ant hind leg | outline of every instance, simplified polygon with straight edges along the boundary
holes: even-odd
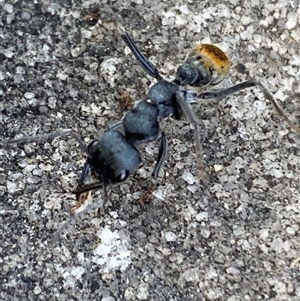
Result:
[[[245,89],[248,88],[254,87],[258,87],[263,93],[265,98],[271,102],[280,117],[281,116],[287,123],[296,133],[300,133],[300,128],[291,121],[290,119],[283,111],[277,103],[274,98],[261,82],[260,82],[256,80],[252,79],[247,81],[246,81],[236,85],[223,90],[219,90],[200,93],[197,97],[204,99],[210,99],[217,98],[221,99],[235,93]]]
[[[157,69],[141,52],[132,39],[129,35],[129,34],[125,32],[126,33],[122,33],[121,36],[123,40],[130,49],[133,54],[137,60],[138,60],[142,67],[147,73],[148,74],[154,78],[158,79],[156,80],[161,80],[162,78]]]

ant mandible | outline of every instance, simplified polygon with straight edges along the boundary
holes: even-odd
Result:
[[[199,124],[188,104],[197,102],[198,98],[207,99],[216,98],[220,99],[244,89],[257,86],[273,105],[278,113],[289,125],[295,132],[300,133],[300,129],[294,125],[277,104],[273,97],[261,83],[252,79],[223,90],[199,93],[185,89],[185,86],[203,87],[207,85],[217,85],[228,75],[230,67],[229,61],[225,53],[216,46],[208,44],[196,45],[184,63],[178,67],[174,81],[165,81],[156,68],[140,51],[128,33],[122,33],[121,37],[144,69],[151,76],[158,80],[150,89],[146,98],[138,103],[136,107],[127,113],[123,119],[112,127],[103,135],[86,146],[76,131],[70,130],[54,132],[49,134],[32,137],[25,137],[8,141],[8,143],[21,143],[36,142],[61,136],[72,135],[79,143],[81,148],[87,157],[77,188],[74,192],[78,200],[87,192],[97,189],[103,189],[103,201],[107,201],[107,186],[123,182],[130,176],[135,173],[141,164],[141,157],[138,149],[140,145],[156,140],[160,137],[160,146],[152,177],[156,179],[163,164],[167,149],[167,139],[160,126],[161,121],[170,116],[178,120],[185,115],[194,126],[195,144],[198,174],[200,178],[204,176],[205,165],[202,154],[199,131]],[[123,131],[118,131],[117,128],[123,126]],[[89,182],[92,177],[93,181]]]

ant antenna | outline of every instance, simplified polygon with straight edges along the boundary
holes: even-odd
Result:
[[[76,131],[69,129],[68,130],[58,131],[47,134],[32,136],[25,136],[23,137],[10,140],[7,141],[8,144],[18,143],[24,143],[39,142],[50,139],[51,140],[57,137],[72,136],[79,144],[81,149],[84,153],[88,154],[88,149],[84,142]]]

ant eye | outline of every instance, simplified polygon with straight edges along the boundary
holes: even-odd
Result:
[[[122,170],[120,174],[116,177],[115,181],[118,182],[122,182],[126,180],[129,175],[129,171],[125,169],[123,170]]]

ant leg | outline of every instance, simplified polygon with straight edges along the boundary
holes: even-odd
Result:
[[[86,185],[83,190],[80,190],[80,191],[76,198],[77,198],[78,204],[72,208],[71,209],[71,217],[55,232],[53,237],[55,242],[59,240],[63,231],[71,224],[75,222],[80,216],[85,214],[93,210],[98,208],[102,208],[105,203],[106,203],[108,199],[107,190],[107,184],[100,182],[102,183],[95,183],[94,187],[91,186],[94,184],[90,185]],[[97,188],[103,188],[103,197],[95,203],[89,204],[84,208],[83,209],[79,208],[87,201],[91,194],[91,190],[95,189],[99,189]],[[80,196],[85,193],[85,192],[89,192],[82,197]],[[95,186],[98,185],[97,187]]]
[[[105,181],[101,181],[103,182],[103,197],[104,205],[108,200],[107,187],[107,183],[106,185]],[[101,180],[104,180],[104,176],[103,179]]]
[[[96,183],[87,184],[83,186],[80,187],[80,186],[75,190],[71,192],[74,193],[76,195],[76,199],[79,200],[80,196],[80,195],[93,190],[102,189],[103,187],[103,183],[101,182],[94,182]]]
[[[109,130],[112,130],[121,126],[122,126],[123,122],[123,120],[116,122],[110,125],[109,126]]]
[[[296,133],[300,133],[300,128],[292,122],[279,106],[269,91],[265,88],[263,84],[258,81],[252,79],[247,81],[246,81],[226,89],[222,90],[207,92],[201,93],[197,96],[200,98],[206,99],[219,98],[223,98],[244,89],[252,87],[258,87],[263,93],[265,98],[269,100],[272,104],[277,112],[287,123]]]
[[[154,169],[151,175],[153,178],[157,178],[160,170],[164,162],[167,150],[167,139],[163,131],[161,134],[161,138],[159,150],[157,161]]]
[[[84,153],[88,153],[88,151],[87,147],[83,141],[78,133],[72,130],[65,130],[63,131],[59,131],[41,135],[33,136],[26,136],[10,140],[9,139],[6,143],[10,144],[17,143],[24,143],[39,142],[50,139],[51,140],[57,137],[72,136],[80,145],[81,149]]]
[[[76,212],[91,196],[91,190],[85,193],[82,193],[76,197],[76,203],[75,205],[71,207],[70,212],[71,216],[72,215],[76,214]]]
[[[200,134],[199,125],[200,125],[191,109],[189,107],[182,95],[183,91],[181,90],[176,93],[176,99],[182,110],[185,114],[189,120],[191,124],[193,124],[194,128],[195,140],[196,162],[198,176],[201,180],[204,177],[205,173],[205,160],[203,159],[202,152],[202,148],[200,140]]]
[[[135,44],[131,37],[130,37],[128,33],[125,33],[121,34],[121,36],[124,41],[134,55],[137,60],[138,60],[142,67],[149,75],[158,80],[161,80],[162,78],[157,69],[141,52]]]
[[[91,169],[90,163],[87,161],[86,161],[83,168],[81,176],[79,180],[79,186],[83,186],[85,181],[89,174]]]
[[[163,131],[161,134],[161,138],[158,156],[155,167],[151,175],[152,176],[152,180],[146,191],[142,197],[140,198],[140,202],[142,205],[146,204],[150,202],[149,199],[153,192],[157,187],[157,180],[159,172],[164,162],[167,150],[167,139]]]
[[[102,198],[101,197],[98,201],[91,204],[89,204],[84,208],[80,210],[79,208],[75,208],[74,212],[72,213],[71,211],[71,217],[65,222],[63,224],[53,235],[53,241],[56,242],[60,240],[62,232],[67,229],[69,225],[74,224],[79,217],[95,209],[103,207],[105,200]]]

